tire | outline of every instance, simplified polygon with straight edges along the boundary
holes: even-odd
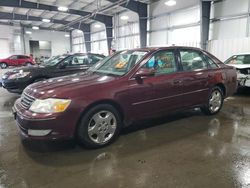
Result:
[[[4,63],[0,63],[0,65],[1,69],[5,69],[9,66],[7,64],[3,62]]]
[[[221,88],[216,86],[216,87],[213,88],[210,92],[207,102],[207,104],[206,104],[202,107],[201,108],[202,112],[206,114],[207,115],[214,115],[220,112],[221,109],[223,104],[224,100],[223,92],[222,92]]]
[[[32,66],[33,64],[29,62],[27,62],[26,61],[25,66]]]
[[[94,149],[103,147],[108,145],[115,141],[118,136],[119,136],[120,130],[122,126],[122,123],[120,115],[116,109],[111,105],[107,104],[99,104],[87,111],[81,119],[76,131],[76,137],[79,143],[85,147],[90,149]],[[109,119],[105,119],[108,115]],[[99,118],[102,117],[103,119]]]

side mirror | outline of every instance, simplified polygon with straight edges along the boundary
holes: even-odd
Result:
[[[67,64],[67,62],[64,62],[60,63],[58,67],[59,69],[63,69],[66,68]]]
[[[156,75],[155,74],[155,70],[154,69],[142,68],[141,69],[140,68],[136,74],[135,73],[135,78],[138,79],[138,78],[141,79],[144,77],[148,77]]]

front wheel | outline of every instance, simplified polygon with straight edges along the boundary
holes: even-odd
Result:
[[[27,63],[26,61],[25,66],[32,66],[32,63],[28,62]]]
[[[206,105],[200,109],[206,114],[209,115],[214,115],[218,113],[221,109],[223,104],[224,98],[223,99],[223,94],[222,90],[218,87],[214,87],[211,91]]]
[[[121,122],[120,114],[118,112],[112,105],[106,104],[101,104],[92,108],[88,111],[86,113],[82,118],[78,127],[76,134],[76,136],[79,142],[83,145],[88,148],[99,148],[107,145],[111,143],[118,137],[122,123]]]
[[[0,67],[3,69],[5,69],[9,66],[5,63],[0,63]]]

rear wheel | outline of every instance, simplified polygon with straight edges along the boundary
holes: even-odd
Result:
[[[83,145],[88,148],[99,148],[107,145],[111,143],[118,137],[122,123],[121,122],[120,114],[117,111],[112,105],[106,104],[101,104],[92,108],[88,111],[86,113],[81,120],[76,133],[77,138],[79,142]]]
[[[3,69],[5,69],[9,66],[5,63],[0,63],[0,67]]]
[[[200,109],[204,112],[204,113],[208,115],[212,115],[216,114],[221,110],[223,103],[224,99],[223,97],[223,93],[220,87],[214,87],[211,91],[206,105]]]
[[[27,63],[26,61],[25,66],[32,66],[32,63],[28,62]]]

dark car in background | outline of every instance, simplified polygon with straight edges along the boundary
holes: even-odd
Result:
[[[36,64],[32,57],[24,55],[13,55],[9,57],[4,59],[0,59],[0,66],[3,70],[4,69],[10,66],[25,66],[32,65]]]
[[[20,68],[18,69],[14,69],[10,71],[5,73],[2,78],[2,87],[6,89],[10,92],[17,93],[22,93],[23,89],[29,85],[36,82],[48,79],[49,78],[58,77],[76,73],[86,71],[90,67],[105,57],[105,56],[97,54],[92,54],[90,53],[86,54],[79,53],[75,54],[58,56],[40,65]]]
[[[234,55],[224,62],[227,64],[227,65],[235,67],[237,70],[237,74],[238,86],[241,87],[250,87],[250,53],[242,53],[244,54],[240,54]]]
[[[225,65],[212,55],[205,51],[199,49],[187,47],[167,47],[163,48],[146,48],[123,51],[116,54],[101,61],[84,73],[51,79],[33,84],[27,87],[20,98],[15,103],[13,110],[21,135],[25,138],[33,140],[50,140],[75,138],[81,143],[87,147],[92,148],[96,148],[104,146],[114,141],[122,127],[142,119],[160,117],[179,110],[189,108],[200,107],[205,114],[212,115],[218,113],[222,107],[223,100],[234,93],[237,85],[236,80],[236,70],[232,67]]]

